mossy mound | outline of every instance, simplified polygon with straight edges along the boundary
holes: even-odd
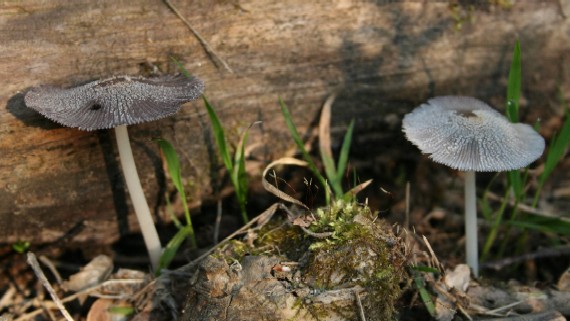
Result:
[[[302,264],[305,283],[312,287],[326,290],[351,287],[360,287],[364,288],[362,303],[367,320],[390,320],[395,312],[395,303],[402,291],[401,282],[404,278],[406,260],[404,253],[404,248],[399,238],[394,235],[392,227],[387,225],[384,220],[380,220],[368,207],[360,204],[337,201],[332,207],[317,210],[318,219],[311,227],[314,233],[332,233],[329,237],[312,243],[307,256],[307,261]],[[346,314],[354,311],[354,306],[349,306],[338,310]]]
[[[402,292],[402,284],[406,277],[406,260],[403,242],[393,233],[393,229],[363,205],[352,202],[337,201],[330,207],[318,209],[314,214],[295,215],[289,212],[286,219],[274,218],[243,241],[235,241],[213,256],[228,266],[223,275],[232,275],[233,288],[225,291],[229,297],[239,298],[243,306],[245,292],[250,293],[252,288],[271,282],[271,295],[264,293],[252,293],[251,300],[258,302],[265,315],[272,315],[272,320],[357,320],[361,309],[368,320],[395,320],[395,305]],[[264,264],[265,271],[255,271],[254,276],[265,275],[263,281],[255,276],[255,284],[251,284],[252,276],[244,268],[265,257],[270,257],[275,264]],[[250,303],[247,314],[238,307],[234,307],[235,314],[252,319]],[[194,295],[195,303],[205,300],[212,304],[211,299]],[[235,271],[235,262],[240,262],[245,270]],[[273,311],[271,306],[279,307],[279,312]],[[201,289],[209,286],[204,284],[197,285]],[[203,267],[198,273],[208,273]]]

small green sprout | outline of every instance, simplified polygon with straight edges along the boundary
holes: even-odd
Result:
[[[30,243],[29,241],[18,241],[13,244],[12,245],[12,249],[18,253],[18,254],[22,254],[26,252],[29,248],[31,244]]]
[[[180,166],[180,162],[177,153],[171,144],[167,141],[163,139],[156,139],[157,142],[164,156],[170,177],[181,198],[185,213],[186,225],[182,226],[178,220],[173,214],[173,220],[179,229],[173,238],[169,242],[165,248],[160,258],[158,272],[162,269],[168,267],[182,243],[187,239],[189,239],[192,247],[197,248],[196,240],[189,209],[183,184]]]
[[[245,168],[245,145],[247,141],[249,133],[249,128],[245,130],[237,147],[236,146],[233,161],[229,151],[230,149],[227,142],[224,129],[214,109],[205,96],[203,98],[210,119],[212,124],[215,141],[225,166],[230,176],[231,182],[234,187],[237,199],[239,204],[242,217],[244,223],[247,223],[249,220],[246,208],[247,200],[247,193],[248,189],[247,174]]]

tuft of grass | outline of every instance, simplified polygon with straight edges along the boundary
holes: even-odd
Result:
[[[322,187],[325,189],[325,196],[326,204],[330,204],[330,194],[327,182],[323,175],[322,176],[320,172],[317,167],[312,158],[306,149],[302,140],[297,130],[297,128],[287,107],[283,100],[279,96],[279,102],[281,109],[283,115],[288,129],[291,134],[294,141],[298,149],[300,150],[304,160],[306,161],[310,170],[317,179]]]
[[[485,196],[480,202],[482,212],[485,218],[492,221],[491,229],[486,239],[481,255],[481,260],[485,260],[489,257],[491,249],[495,244],[498,234],[504,227],[503,240],[498,252],[498,257],[502,257],[510,240],[509,235],[511,227],[516,227],[524,231],[529,229],[545,233],[570,235],[570,222],[557,217],[546,217],[520,211],[519,206],[531,198],[529,194],[530,177],[528,167],[518,170],[509,171],[507,175],[507,183],[500,207],[494,213]],[[565,110],[565,120],[559,134],[554,135],[546,154],[544,168],[538,178],[538,184],[532,198],[532,207],[536,208],[544,184],[552,174],[555,167],[559,164],[570,145],[570,118],[568,114],[568,107],[562,98],[561,102]],[[512,122],[519,122],[519,103],[522,85],[522,71],[520,42],[516,41],[508,81],[506,103],[506,116]],[[510,216],[505,227],[504,216],[510,200],[512,200]],[[522,248],[527,238],[524,234],[519,240],[518,247]],[[491,182],[485,192],[484,196],[490,187]]]
[[[205,96],[202,96],[212,125],[215,141],[221,156],[223,162],[230,176],[231,182],[234,187],[237,199],[239,204],[242,217],[244,223],[247,223],[249,220],[246,208],[248,187],[247,174],[245,168],[245,144],[246,144],[251,126],[245,130],[235,151],[233,159],[230,155],[230,149],[226,139],[224,129],[214,109]]]
[[[233,161],[230,155],[230,149],[226,139],[224,129],[212,106],[203,94],[203,98],[212,126],[216,145],[219,151],[223,162],[230,176],[230,179],[234,187],[239,205],[242,218],[244,223],[247,223],[249,220],[246,208],[247,200],[247,193],[248,189],[247,174],[245,168],[245,145],[247,141],[249,133],[249,127],[243,134],[235,151]],[[173,61],[185,76],[191,78],[193,77],[185,68],[182,63],[173,58]]]
[[[481,255],[481,260],[485,260],[489,255],[490,251],[496,240],[498,233],[502,226],[504,214],[508,204],[509,195],[513,196],[515,200],[514,212],[510,218],[517,217],[516,209],[518,204],[524,197],[524,181],[527,175],[522,176],[520,170],[512,170],[507,173],[508,179],[504,197],[499,209],[493,214],[487,199],[484,197],[481,202],[483,212],[485,217],[492,219],[491,229],[486,238]],[[514,48],[508,80],[506,100],[506,116],[510,121],[514,123],[518,122],[518,115],[522,78],[521,50],[519,41],[517,40]]]
[[[178,231],[166,246],[160,259],[158,272],[170,264],[182,243],[187,239],[189,239],[192,247],[197,248],[196,240],[190,213],[182,180],[179,158],[173,146],[167,141],[163,139],[158,139],[156,140],[165,159],[169,174],[170,177],[181,199],[184,208],[186,223],[185,227],[179,222],[175,215],[173,215],[173,220],[179,229]]]
[[[344,193],[342,186],[342,180],[347,167],[349,154],[354,128],[354,119],[350,122],[343,140],[339,157],[338,164],[335,163],[330,152],[320,145],[320,153],[326,178],[321,174],[309,153],[306,149],[302,140],[298,132],[289,110],[283,101],[279,96],[279,103],[288,129],[297,147],[301,152],[303,159],[308,163],[308,167],[316,178],[325,191],[325,202],[327,205],[331,204],[330,192],[333,191],[336,199],[342,199],[347,200],[353,197],[353,193]],[[320,126],[328,126],[330,125],[321,123]]]
[[[335,164],[334,159],[321,149],[320,153],[324,168],[325,173],[328,179],[328,181],[337,199],[343,199],[345,196],[342,186],[342,182],[348,163],[348,158],[354,127],[354,119],[349,124],[342,144],[338,162],[338,166]]]

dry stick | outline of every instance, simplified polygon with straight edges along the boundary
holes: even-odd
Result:
[[[440,272],[444,272],[444,270],[443,266],[439,261],[432,248],[429,242],[425,236],[426,235],[422,235],[422,238],[425,244],[426,245],[431,256],[431,260],[436,267]]]
[[[299,226],[303,231],[304,232],[309,235],[318,238],[325,238],[329,237],[333,235],[333,232],[320,232],[322,233],[313,232],[309,230],[302,226]]]
[[[508,257],[500,260],[482,263],[482,267],[489,269],[499,270],[506,266],[518,263],[536,259],[549,257],[562,256],[570,254],[570,246],[563,246],[558,248],[549,248],[541,249],[537,252],[529,253],[514,257]]]
[[[358,292],[356,291],[354,291],[354,296],[355,294],[357,304],[359,308],[359,313],[361,321],[366,321],[366,317],[364,312],[361,300]]]
[[[62,299],[61,300],[62,303],[66,303],[74,300],[80,297],[88,294],[108,285],[116,283],[120,283],[124,284],[126,283],[130,284],[135,283],[140,283],[144,282],[144,279],[112,279],[104,282],[78,292]],[[30,319],[42,313],[43,311],[42,309],[38,309],[23,315],[12,321],[22,321]]]
[[[3,309],[8,306],[14,304],[12,303],[14,300],[14,296],[16,295],[17,291],[16,287],[11,283],[10,283],[4,293],[0,298],[0,309]],[[0,321],[2,321],[1,317]]]
[[[59,284],[63,283],[63,280],[61,276],[57,270],[55,266],[47,257],[42,255],[42,256],[39,257],[39,261],[40,261],[46,266],[47,266],[50,271],[56,279],[56,282]]]
[[[209,45],[205,39],[201,36],[199,32],[192,27],[188,20],[186,20],[178,9],[168,0],[164,0],[164,2],[182,21],[186,24],[189,29],[199,41],[203,47],[206,52],[218,68],[221,64],[229,73],[233,73],[233,71],[227,63],[222,59],[219,56]]]
[[[64,317],[69,321],[75,321],[68,312],[65,307],[61,301],[58,297],[55,291],[47,279],[45,275],[41,269],[35,255],[31,252],[28,252],[27,257],[27,261],[40,281],[49,293],[53,300]]]

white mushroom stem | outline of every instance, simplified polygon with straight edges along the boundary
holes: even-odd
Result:
[[[474,274],[477,278],[479,274],[478,255],[478,244],[477,237],[478,235],[477,220],[476,199],[475,172],[473,171],[465,171],[465,233],[466,255],[466,259],[467,263],[472,270]]]
[[[127,130],[126,125],[121,125],[115,128],[115,132],[123,173],[131,199],[140,227],[148,253],[150,258],[153,271],[157,270],[162,250],[160,242],[149,207],[144,194],[136,168]]]

